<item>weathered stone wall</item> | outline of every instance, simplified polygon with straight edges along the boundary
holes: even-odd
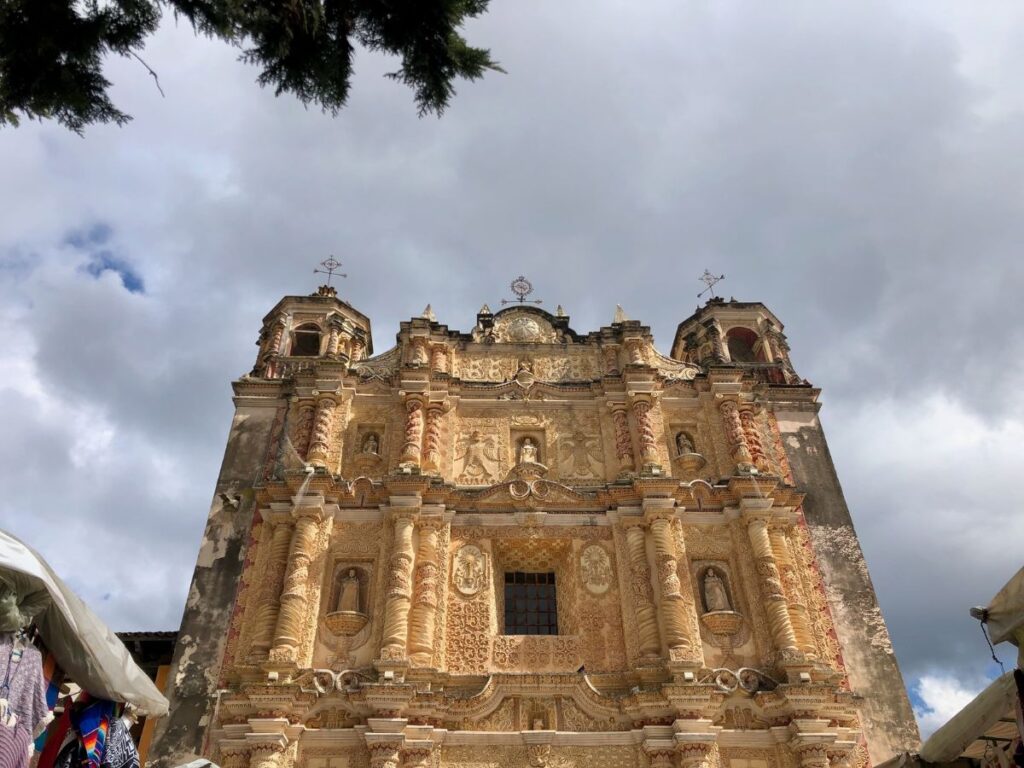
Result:
[[[188,762],[201,754],[207,726],[212,717],[217,698],[218,673],[229,638],[236,591],[243,568],[254,509],[252,489],[256,472],[264,465],[278,415],[279,401],[269,399],[265,405],[237,405],[184,612],[166,692],[170,705],[170,714],[159,721],[149,761],[153,766],[172,766]],[[224,497],[238,500],[237,507],[225,502]]]
[[[817,413],[818,405],[806,404],[789,411],[786,404],[777,404],[775,412],[784,447],[797,487],[806,493],[803,509],[813,549],[823,576],[826,591],[852,690],[859,696],[865,735],[872,764],[878,764],[900,752],[917,749],[920,740],[915,718],[853,524]]]

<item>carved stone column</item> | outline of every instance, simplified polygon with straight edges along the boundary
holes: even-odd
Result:
[[[417,666],[430,666],[432,662],[436,618],[440,587],[438,579],[440,557],[438,546],[444,524],[443,518],[421,517],[418,522],[419,543],[416,552],[416,563],[414,583],[413,604],[409,620],[409,650],[410,660]]]
[[[219,754],[218,763],[222,768],[249,768],[251,758],[249,750],[241,746],[233,746],[229,747],[221,747],[218,751]]]
[[[406,654],[414,552],[413,547],[413,514],[403,511],[394,517],[394,536],[392,553],[389,565],[382,643],[381,660],[398,661],[406,659]]]
[[[432,373],[448,373],[448,351],[446,346],[442,344],[434,344],[431,349],[431,361],[430,365]]]
[[[369,742],[368,746],[370,754],[370,764],[371,768],[400,768],[401,738],[397,739],[392,738],[387,740]]]
[[[817,649],[803,589],[796,566],[789,537],[785,530],[773,527],[769,529],[769,538],[780,572],[784,593],[786,595],[790,618],[797,641],[798,648],[809,658],[817,658]]]
[[[739,411],[744,440],[750,453],[752,463],[760,472],[771,473],[771,466],[764,448],[760,429],[755,414],[751,408],[744,408]]]
[[[279,737],[279,739],[271,742],[261,742],[254,745],[250,751],[249,768],[285,768],[290,763],[288,752],[294,753],[294,748],[290,750],[284,737]]]
[[[794,746],[793,750],[798,762],[800,768],[829,768],[828,749],[828,745],[824,743],[813,743],[809,744],[802,744]]]
[[[316,406],[309,401],[299,406],[294,427],[291,431],[294,450],[301,461],[306,461],[309,451],[312,432],[316,410]]]
[[[435,473],[439,470],[441,458],[440,454],[441,444],[441,426],[446,407],[444,403],[429,403],[426,408],[424,443],[422,459],[422,469]]]
[[[635,464],[633,446],[629,427],[626,404],[616,403],[611,405],[611,414],[615,431],[615,449],[619,464],[620,472],[631,472],[635,470]]]
[[[637,522],[628,526],[625,531],[630,560],[632,594],[636,615],[638,634],[638,648],[643,657],[658,657],[661,646],[651,584],[651,574],[647,554],[644,528]]]
[[[678,574],[678,562],[675,543],[672,535],[670,515],[662,513],[649,520],[655,552],[656,571],[660,594],[660,608],[665,637],[672,657],[692,655],[692,641],[687,630],[688,624],[681,593],[681,586]]]
[[[277,619],[274,642],[270,655],[271,661],[294,661],[308,609],[307,600],[307,583],[309,575],[309,566],[315,554],[316,541],[322,513],[319,508],[299,507],[295,513],[297,517],[291,539],[287,566]]]
[[[400,458],[400,466],[408,468],[419,468],[421,464],[421,449],[424,425],[423,404],[420,399],[414,397],[406,400],[405,436]]]
[[[650,414],[652,403],[644,398],[633,401],[632,410],[636,424],[641,462],[644,466],[657,465],[658,461],[657,443],[652,419]]]
[[[351,359],[353,363],[363,359],[366,347],[364,342],[361,338],[357,337],[351,341]]]
[[[256,617],[250,655],[255,659],[266,659],[268,652],[274,641],[276,624],[280,606],[280,598],[283,588],[293,530],[293,520],[290,515],[282,517],[272,523],[268,520],[265,524],[268,528],[272,525],[272,530],[268,531],[267,542],[270,552],[266,564],[266,569],[255,607]]]
[[[335,359],[338,357],[341,337],[341,330],[338,322],[332,322],[329,327],[328,340],[326,350],[326,356]]]
[[[717,323],[713,320],[709,320],[704,323],[705,333],[711,348],[711,360],[701,362],[725,363],[725,352],[722,332]]]
[[[308,464],[318,467],[326,467],[330,446],[335,410],[338,404],[334,398],[325,396],[318,399],[313,424],[310,444],[307,459]]]
[[[431,760],[433,749],[432,742],[424,740],[421,741],[407,742],[401,751],[402,768],[428,768],[431,764]]]
[[[679,764],[680,768],[708,768],[712,752],[713,744],[701,742],[687,742],[676,745],[679,757]]]
[[[798,651],[797,639],[792,625],[779,571],[773,554],[767,528],[767,521],[762,516],[754,516],[747,520],[748,533],[752,547],[761,590],[770,627],[776,648],[783,657],[797,655]]]
[[[677,764],[675,747],[671,744],[665,745],[651,745],[645,744],[643,748],[648,759],[650,768],[676,768]]]
[[[725,432],[732,452],[732,456],[736,464],[736,472],[741,473],[749,473],[754,467],[750,451],[746,441],[746,437],[738,407],[735,401],[727,400],[718,407],[723,417]]]
[[[605,375],[613,376],[621,374],[618,360],[619,350],[618,346],[614,345],[607,345],[602,347],[602,352],[605,368]]]

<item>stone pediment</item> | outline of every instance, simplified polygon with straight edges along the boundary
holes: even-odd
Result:
[[[457,492],[453,494],[453,503],[461,508],[484,507],[525,507],[541,509],[574,505],[595,499],[595,495],[578,491],[569,486],[531,474],[522,476],[516,475],[505,481],[482,489]]]

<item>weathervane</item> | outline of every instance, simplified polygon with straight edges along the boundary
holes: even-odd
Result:
[[[328,275],[327,284],[330,287],[332,278],[336,274],[343,278],[347,278],[347,274],[343,273],[337,272],[338,268],[341,266],[341,262],[337,261],[332,255],[325,260],[320,262],[320,266],[324,267],[324,269],[313,269],[314,273],[322,273]]]
[[[717,276],[713,275],[707,268],[704,272],[698,279],[703,282],[706,286],[705,290],[701,291],[696,297],[700,298],[706,293],[710,292],[712,298],[717,298],[714,289],[714,285],[725,278],[724,274]]]
[[[533,287],[530,281],[521,275],[512,281],[510,285],[511,290],[518,298],[514,300],[501,299],[501,305],[513,303],[530,303],[539,304],[544,303],[540,300],[531,300],[527,301],[526,297],[533,292]]]

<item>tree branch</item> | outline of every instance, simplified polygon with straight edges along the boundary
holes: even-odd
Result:
[[[139,61],[148,71],[153,78],[156,86],[162,97],[166,98],[165,94],[161,87],[157,73],[137,54],[132,50],[128,48],[128,53]]]

